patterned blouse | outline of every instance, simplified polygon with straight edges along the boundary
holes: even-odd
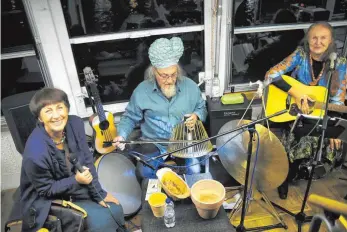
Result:
[[[266,73],[265,78],[277,78],[281,75],[291,72],[291,76],[295,78],[302,83],[308,85],[317,85],[313,81],[311,70],[310,58],[308,54],[305,53],[303,47],[298,47],[291,55],[286,58],[281,62],[272,68]],[[338,71],[339,87],[335,95],[330,97],[330,102],[334,104],[340,105],[344,105],[346,93],[347,78],[346,71],[346,58],[338,57],[336,64],[336,70]],[[323,73],[317,84],[320,86],[327,86],[327,81],[325,77],[325,73]]]

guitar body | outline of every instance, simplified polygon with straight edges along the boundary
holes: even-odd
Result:
[[[270,121],[275,122],[284,122],[293,121],[296,119],[297,113],[293,113],[291,110],[296,104],[295,99],[286,92],[282,90],[271,84],[268,88],[268,92],[266,102],[266,116],[276,113],[283,110],[287,109],[287,112],[283,114],[269,119]],[[322,86],[309,86],[305,85],[291,77],[290,76],[282,75],[282,78],[289,84],[298,88],[316,102],[325,102],[326,88]],[[325,110],[318,108],[313,107],[310,115],[315,116],[323,116]]]
[[[108,142],[113,140],[116,136],[117,132],[116,128],[114,124],[114,119],[113,114],[109,112],[105,112],[106,120],[100,122],[100,118],[99,118],[98,114],[95,114],[90,117],[89,122],[93,129],[93,133],[95,140],[95,149],[101,154],[106,154],[111,152],[115,150],[115,147],[111,145],[109,146],[104,146],[104,142]]]

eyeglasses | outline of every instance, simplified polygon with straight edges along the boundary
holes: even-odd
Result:
[[[167,80],[171,77],[173,79],[177,78],[178,73],[177,72],[177,71],[170,75],[171,74],[166,74],[162,73],[164,74],[159,73],[156,69],[156,72],[162,79]]]

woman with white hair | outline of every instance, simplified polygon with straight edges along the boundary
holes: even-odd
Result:
[[[308,102],[311,100],[305,92],[305,90],[288,84],[282,79],[281,75],[290,73],[293,78],[308,86],[322,86],[327,87],[328,81],[329,56],[332,52],[336,52],[333,29],[329,23],[323,22],[312,24],[305,35],[303,46],[298,47],[294,52],[281,62],[269,70],[266,74],[265,78],[270,79],[273,84],[295,98],[296,102],[302,113],[309,114],[309,107]],[[287,197],[289,179],[295,179],[298,175],[299,165],[301,160],[307,158],[314,157],[319,147],[318,143],[319,137],[304,136],[298,140],[288,130],[284,130],[282,141],[289,156],[290,164],[290,168],[287,180],[279,189],[280,197],[284,199]],[[336,60],[336,68],[332,75],[329,104],[344,105],[346,94],[346,85],[347,81],[346,70],[346,58],[338,56]],[[340,139],[331,139],[326,141],[326,147],[323,158],[329,162],[332,162],[337,157],[343,158],[342,144]]]

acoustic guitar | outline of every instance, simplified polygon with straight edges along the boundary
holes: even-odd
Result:
[[[274,117],[268,120],[275,122],[286,122],[295,120],[298,113],[302,113],[296,103],[294,98],[292,97],[286,92],[278,88],[274,85],[270,84],[268,88],[268,92],[266,102],[266,115],[268,116],[283,110],[287,109],[287,112],[281,115]],[[310,109],[310,115],[314,116],[323,117],[325,110],[325,100],[327,92],[327,88],[320,86],[308,86],[299,82],[290,76],[282,75],[283,80],[287,82],[291,86],[299,88],[304,93],[308,95],[313,101],[308,102]],[[328,106],[328,110],[343,113],[347,113],[347,106],[331,104],[329,102]]]
[[[83,71],[86,79],[86,83],[90,88],[91,95],[94,99],[94,105],[95,103],[97,113],[93,114],[89,119],[89,122],[93,129],[93,136],[95,140],[94,146],[97,151],[101,154],[106,154],[111,152],[115,150],[115,148],[110,142],[117,136],[117,131],[114,122],[114,118],[112,113],[104,111],[97,87],[95,75],[90,67],[86,67]],[[107,141],[109,143],[103,143]]]

